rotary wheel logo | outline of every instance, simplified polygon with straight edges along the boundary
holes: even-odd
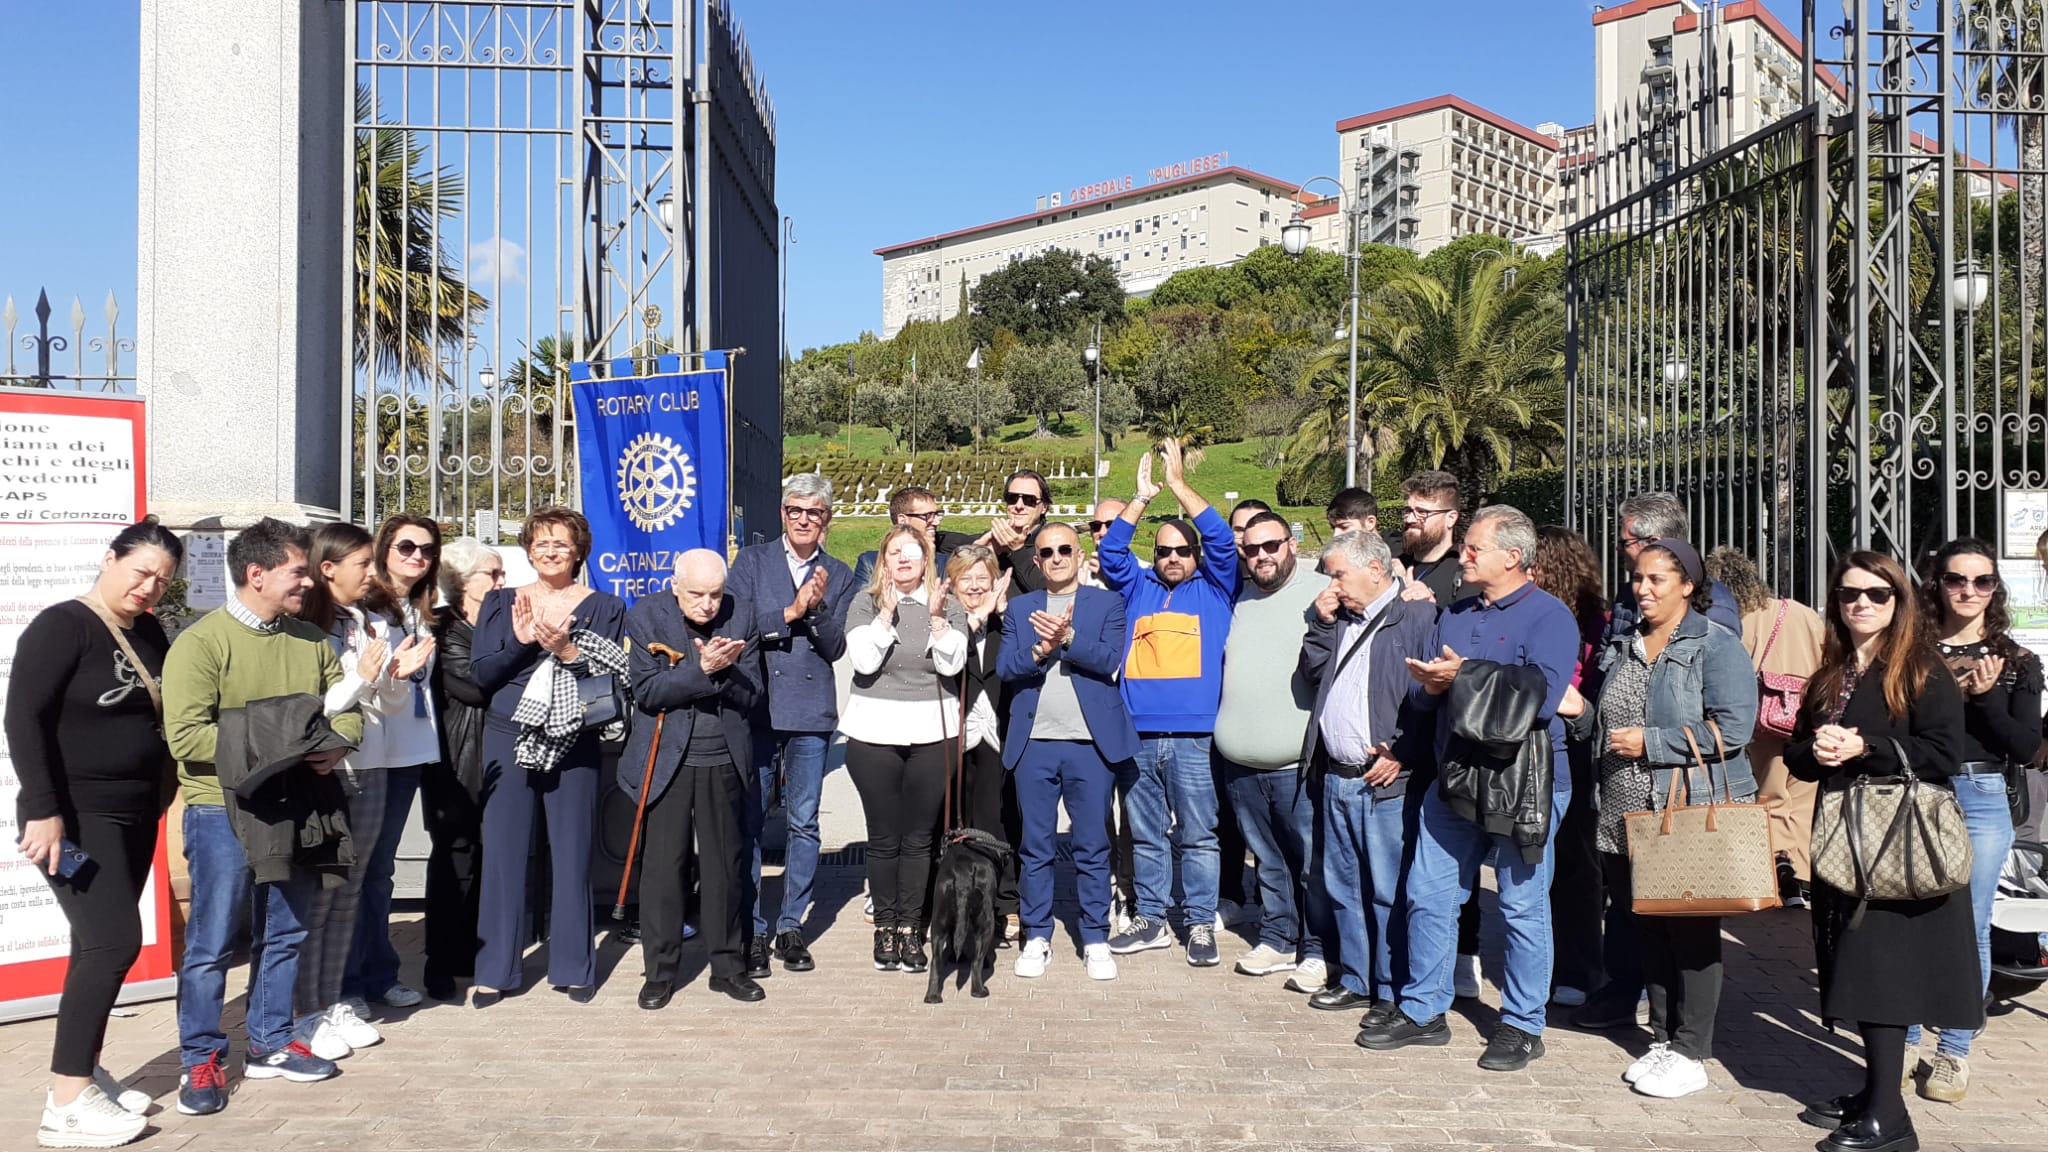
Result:
[[[617,485],[622,508],[636,527],[644,531],[668,529],[690,506],[695,494],[694,469],[688,458],[670,438],[659,434],[647,433],[635,438],[620,456]]]

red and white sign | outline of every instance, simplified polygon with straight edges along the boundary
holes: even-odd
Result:
[[[145,513],[144,404],[139,398],[58,393],[46,390],[0,389],[0,574],[0,698],[4,698],[18,640],[26,625],[50,605],[85,592],[94,580],[109,539]],[[15,801],[20,786],[4,744],[0,740],[0,1022],[53,1013],[62,988],[69,950],[69,926],[46,881],[18,852]],[[175,992],[175,958],[171,955],[167,860],[162,836],[141,904],[144,946],[123,990],[123,1000],[155,999]]]

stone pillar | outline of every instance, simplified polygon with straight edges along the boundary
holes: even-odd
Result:
[[[349,107],[346,4],[332,0],[141,0],[137,368],[139,389],[149,398],[149,503],[172,527],[235,528],[268,514],[303,522],[335,518],[341,501],[345,368],[342,344],[347,223],[344,188]]]

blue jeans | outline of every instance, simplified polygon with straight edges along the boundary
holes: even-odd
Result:
[[[229,1042],[222,1025],[226,980],[238,938],[248,929],[252,962],[245,1021],[251,1052],[267,1054],[292,1042],[294,985],[312,897],[318,881],[314,875],[295,868],[288,882],[257,885],[222,805],[187,805],[181,822],[192,895],[179,974],[177,1010],[183,1067],[189,1068],[226,1054]]]
[[[1975,924],[1981,978],[1988,990],[1990,955],[1990,919],[1997,883],[2015,839],[2003,776],[1993,772],[1951,777],[1971,843],[1973,866],[1969,888]],[[1943,1030],[1937,1045],[1937,1052],[1961,1058],[1969,1056],[1975,1032],[1959,1030]],[[1908,1030],[1907,1046],[1919,1044],[1921,1029],[1916,1025]]]
[[[415,765],[384,770],[386,789],[383,818],[362,885],[355,930],[342,984],[342,997],[378,998],[399,982],[400,959],[390,940],[389,927],[396,856],[425,766]]]
[[[1323,783],[1323,847],[1322,874],[1338,943],[1338,982],[1351,991],[1381,1001],[1391,1000],[1409,983],[1406,917],[1402,913],[1406,895],[1405,880],[1414,857],[1420,811],[1419,804],[1410,804],[1405,792],[1383,799],[1375,798],[1376,789],[1360,780],[1325,776]]]
[[[1525,864],[1519,849],[1508,836],[1492,834],[1452,812],[1441,799],[1438,786],[1432,782],[1423,798],[1416,850],[1407,893],[1408,938],[1412,980],[1401,996],[1400,1009],[1412,1020],[1425,1023],[1447,1012],[1453,1001],[1453,966],[1458,911],[1476,886],[1481,865],[1491,861],[1497,873],[1499,906],[1507,924],[1501,1021],[1531,1035],[1540,1035],[1545,1026],[1553,960],[1550,932],[1549,889],[1554,858],[1547,840],[1541,861]],[[1553,792],[1549,837],[1554,838],[1570,799],[1569,789]],[[1556,771],[1568,781],[1568,769],[1560,752]]]
[[[1296,769],[1268,771],[1247,768],[1218,759],[1245,842],[1256,859],[1262,914],[1258,942],[1283,953],[1291,953],[1303,960],[1324,956],[1324,941],[1331,931],[1325,888],[1317,869],[1313,867],[1316,807],[1307,782]]]
[[[1084,945],[1107,942],[1110,889],[1108,817],[1111,791],[1118,773],[1105,764],[1092,741],[1027,741],[1013,772],[1021,825],[1019,894],[1021,934],[1026,940],[1052,938],[1056,839],[1060,804],[1064,801],[1071,829],[1077,891],[1079,935]]]
[[[777,757],[779,752],[782,772],[782,800],[787,828],[782,904],[774,931],[799,930],[809,907],[820,853],[819,804],[830,733],[785,733],[756,730],[753,738],[754,764],[745,811],[743,836],[752,860],[743,905],[752,909],[751,937],[768,936],[770,927],[761,907],[762,837],[766,814],[773,798]]]
[[[1187,925],[1214,923],[1220,871],[1217,830],[1219,788],[1211,758],[1211,737],[1205,736],[1149,736],[1141,739],[1138,758],[1116,766],[1116,780],[1132,830],[1136,912],[1150,921],[1163,922],[1172,897],[1174,864],[1177,860],[1181,872],[1182,909]]]

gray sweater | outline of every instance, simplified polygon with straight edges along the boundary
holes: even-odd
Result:
[[[1316,693],[1300,671],[1300,655],[1314,600],[1329,581],[1302,561],[1287,584],[1269,593],[1247,580],[1233,611],[1233,620],[1224,651],[1223,681],[1213,740],[1217,752],[1239,766],[1263,770],[1283,770],[1297,766]]]
[[[900,602],[893,622],[898,640],[874,673],[854,673],[851,691],[874,699],[916,702],[932,701],[938,696],[939,673],[933,657],[927,650],[930,639],[930,612],[925,605],[912,601]],[[876,620],[877,610],[873,597],[861,590],[850,600],[845,625],[849,633]],[[949,597],[944,611],[950,627],[960,636],[967,636],[968,623],[958,601]],[[957,687],[950,695],[957,700]]]

